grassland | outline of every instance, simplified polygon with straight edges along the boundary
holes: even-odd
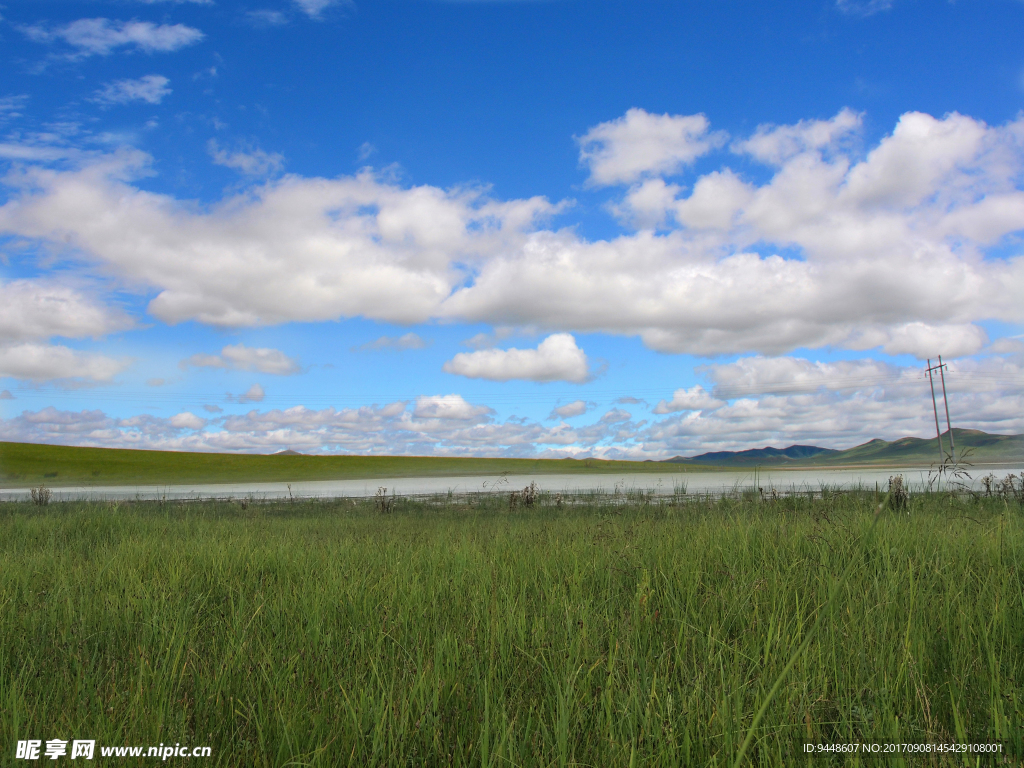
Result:
[[[0,442],[0,487],[23,487],[42,484],[52,487],[66,486],[191,484],[265,482],[291,482],[364,478],[496,475],[505,472],[512,474],[570,474],[638,472],[685,473],[687,467],[657,462],[608,461],[592,459],[574,460],[384,456],[325,456],[226,454],[75,447],[39,444]]]
[[[384,515],[369,501],[0,505],[0,742],[7,751],[20,739],[90,738],[102,745],[209,745],[216,766],[731,766],[762,702],[769,701],[744,762],[756,766],[860,764],[848,756],[806,760],[803,742],[1001,742],[1014,759],[1024,754],[1024,516],[1018,499],[912,495],[907,512],[876,512],[880,499],[872,493],[826,493],[816,498],[540,497],[534,506],[509,512],[507,496],[399,501]],[[867,762],[871,765],[986,765],[991,761],[938,756]]]

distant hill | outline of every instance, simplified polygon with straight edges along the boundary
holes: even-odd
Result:
[[[891,442],[876,439],[855,447],[829,455],[822,463],[833,464],[874,463],[928,463],[937,462],[939,458],[939,447],[937,438],[926,439],[905,437]],[[953,436],[958,455],[966,449],[968,462],[976,463],[1010,461],[1024,461],[1024,435],[1002,435],[986,433],[978,430],[954,429]],[[949,432],[943,434],[943,444],[946,451],[950,451]]]
[[[634,472],[666,473],[687,471],[687,467],[656,462],[616,461],[592,459],[543,459],[389,456],[303,455],[289,449],[273,455],[206,453],[79,447],[24,443],[0,442],[0,487],[27,487],[42,484],[54,488],[72,486],[284,482],[402,477],[429,477],[513,474],[603,474]]]
[[[889,442],[877,438],[847,450],[826,449],[815,446],[792,446],[783,450],[769,447],[735,452],[713,452],[686,458],[677,456],[666,461],[672,463],[724,466],[785,465],[816,466],[833,466],[859,464],[891,465],[895,464],[928,465],[939,460],[939,446],[936,438],[926,439],[911,437],[905,437]],[[979,463],[1024,461],[1024,435],[1000,435],[986,433],[978,430],[954,429],[953,436],[958,455],[966,449],[968,462]],[[945,451],[950,451],[949,432],[942,434]]]
[[[781,463],[803,460],[824,454],[834,454],[840,451],[813,446],[794,445],[784,449],[769,447],[733,452],[728,451],[710,452],[689,458],[677,457],[667,460],[670,463],[696,463],[721,465],[726,464],[748,464]]]

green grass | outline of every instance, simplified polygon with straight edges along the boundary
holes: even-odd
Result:
[[[235,766],[616,766],[731,766],[757,711],[821,611],[819,626],[759,721],[745,764],[760,766],[858,764],[849,758],[803,759],[803,741],[1004,742],[1012,755],[1024,755],[1024,512],[1015,501],[912,495],[909,515],[885,511],[872,530],[879,499],[869,492],[771,500],[581,496],[509,513],[506,496],[399,501],[391,515],[376,514],[372,501],[241,503],[0,505],[0,745],[11,751],[17,739],[95,738],[99,745],[209,745],[214,752],[202,765]],[[947,757],[869,763],[873,765],[977,765]]]
[[[694,470],[669,463],[565,459],[557,460],[485,458],[383,456],[310,456],[227,454],[74,447],[39,444],[0,442],[0,487],[21,487],[43,484],[52,487],[84,485],[185,484],[262,482],[289,482],[388,477],[412,477],[514,474],[605,473],[638,472],[681,473]]]

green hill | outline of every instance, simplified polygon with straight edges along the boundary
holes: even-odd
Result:
[[[877,439],[852,448],[838,451],[811,446],[792,446],[786,449],[765,448],[734,452],[713,452],[689,458],[676,457],[665,462],[688,465],[714,465],[720,467],[786,466],[797,467],[867,465],[929,465],[939,461],[938,438],[925,439],[912,437],[905,437],[889,442]],[[958,455],[967,450],[966,460],[972,463],[1024,462],[1024,435],[995,435],[976,430],[954,429],[953,436]],[[950,451],[949,432],[942,434],[945,451]]]
[[[201,453],[77,447],[22,443],[0,442],[0,487],[23,487],[42,484],[49,486],[141,485],[308,481],[374,478],[516,474],[570,474],[687,471],[685,467],[669,467],[659,462],[605,461],[593,459],[578,460],[383,456],[311,456],[285,453],[270,455]]]
[[[823,456],[812,458],[809,463],[816,465],[878,464],[930,464],[939,460],[939,446],[937,438],[926,439],[905,437],[891,442],[876,439],[856,447]],[[968,451],[967,460],[972,463],[982,463],[1024,461],[1024,435],[1005,435],[989,434],[978,430],[954,429],[953,436],[958,456],[962,450]],[[950,452],[949,432],[943,434],[943,444],[946,451]]]

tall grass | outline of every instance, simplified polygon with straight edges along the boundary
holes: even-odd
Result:
[[[1009,754],[1024,755],[1024,514],[1004,500],[912,495],[908,513],[887,513],[867,538],[879,500],[874,493],[824,493],[816,496],[717,499],[627,493],[615,498],[541,498],[511,514],[506,496],[395,502],[390,514],[376,514],[372,501],[240,503],[2,505],[0,511],[0,748],[12,753],[17,739],[88,738],[106,744],[176,743],[214,747],[207,764],[235,766],[336,765],[612,766],[731,765],[773,683],[782,682],[758,723],[744,761],[751,765],[804,764],[804,741],[1005,742]],[[909,758],[905,764],[963,765],[962,757]],[[856,758],[830,757],[812,764],[856,764]],[[815,620],[818,631],[796,655]]]

